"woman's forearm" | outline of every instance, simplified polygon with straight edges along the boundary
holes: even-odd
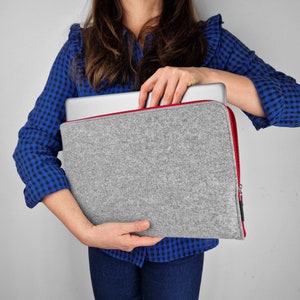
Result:
[[[68,189],[64,189],[46,196],[43,200],[43,202],[69,230],[78,240],[88,246],[106,249],[116,249],[126,251],[132,251],[135,247],[144,246],[151,246],[161,241],[162,237],[139,236],[132,234],[144,231],[148,229],[150,225],[149,221],[143,220],[134,222],[122,223],[108,223],[96,225],[92,224],[86,217],[79,206],[72,194]]]
[[[244,76],[239,75],[224,71],[212,69],[204,68],[200,68],[199,71],[200,72],[199,76],[201,83],[212,83],[219,82],[223,83],[226,87],[227,95],[227,102],[236,106],[244,111],[256,116],[262,117],[266,116],[261,104],[259,97],[254,85],[250,79]]]
[[[71,192],[67,189],[61,190],[46,196],[42,201],[45,205],[67,228],[77,239],[83,243],[87,243],[87,233],[94,225],[86,218],[78,204],[74,198]]]

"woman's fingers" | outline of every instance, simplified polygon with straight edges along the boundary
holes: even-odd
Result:
[[[172,98],[165,102],[164,100],[163,104],[174,104],[181,103],[181,102],[186,91],[188,87],[188,86],[185,80],[179,80],[177,85],[175,89],[173,89]]]
[[[128,245],[131,245],[124,251],[132,251],[134,248],[139,247],[148,246],[152,246],[156,244],[162,240],[162,237],[141,236],[134,235],[132,235],[132,234],[128,236],[129,241]]]
[[[161,237],[143,236],[139,236],[135,234],[147,230],[150,226],[149,221],[142,220],[142,221],[131,222],[125,223],[106,223],[92,227],[89,236],[89,240],[86,244],[89,246],[106,249],[116,249],[126,251],[132,251],[134,248],[142,246],[151,246],[156,244],[163,239]]]
[[[130,251],[136,247],[145,246],[150,246],[154,245],[163,239],[161,238],[163,237],[142,236],[135,235],[135,233],[139,233],[149,229],[150,226],[150,222],[145,220],[140,220],[142,221],[138,221],[129,223],[119,223],[122,234],[123,239],[126,244],[125,248],[126,247],[129,247]]]
[[[165,105],[177,103],[180,103],[188,87],[195,84],[199,83],[196,77],[197,73],[193,67],[188,68],[170,67],[159,68],[142,86],[140,91],[139,104],[139,108],[145,108],[148,95],[151,91],[150,103],[150,107],[161,105]]]
[[[139,108],[143,108],[146,107],[148,96],[149,93],[152,92],[151,98],[151,102],[150,106],[157,106],[162,96],[158,94],[159,87],[163,82],[163,80],[159,80],[161,76],[162,69],[158,69],[150,78],[145,81],[141,87],[140,91],[139,100]],[[157,87],[156,88],[153,94],[153,92],[155,85]],[[157,98],[157,103],[153,103],[155,102]]]
[[[146,220],[142,220],[140,221],[124,223],[118,223],[116,224],[120,224],[120,233],[122,234],[135,233],[142,232],[150,228],[150,222]]]

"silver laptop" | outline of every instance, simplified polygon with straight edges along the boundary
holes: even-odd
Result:
[[[138,105],[139,91],[135,91],[133,92],[111,94],[72,98],[66,99],[66,120],[69,121],[98,116],[108,114],[133,110],[138,109]],[[203,100],[214,100],[226,104],[226,89],[223,83],[213,83],[215,84],[196,85],[188,88],[181,102],[189,102]],[[148,97],[146,108],[150,106],[151,92]]]

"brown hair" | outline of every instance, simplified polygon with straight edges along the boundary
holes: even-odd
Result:
[[[124,84],[134,80],[135,84],[135,88],[139,88],[141,84],[159,68],[166,66],[175,66],[179,67],[200,66],[204,59],[207,51],[207,46],[204,38],[201,32],[205,26],[205,22],[197,22],[193,5],[191,0],[163,0],[163,7],[161,15],[145,24],[138,38],[141,42],[150,31],[152,35],[152,39],[146,39],[143,47],[144,55],[140,62],[133,61],[133,47],[134,35],[128,30],[126,34],[122,23],[123,11],[120,0],[93,0],[91,12],[84,25],[83,35],[84,41],[85,69],[88,80],[93,88],[97,89],[104,80],[108,86],[118,81]]]

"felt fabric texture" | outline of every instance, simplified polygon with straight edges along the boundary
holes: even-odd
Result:
[[[142,234],[173,237],[216,238],[243,239],[243,234],[238,197],[238,180],[231,128],[227,107],[217,102],[209,101],[154,108],[104,116],[65,123],[61,125],[61,131],[63,143],[63,164],[74,196],[88,218],[95,224],[107,222],[124,222],[145,219],[151,221],[151,228]]]

